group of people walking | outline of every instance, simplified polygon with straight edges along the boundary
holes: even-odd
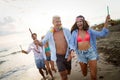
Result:
[[[78,60],[78,61],[80,65],[82,73],[84,78],[86,78],[88,70],[87,72],[87,70],[88,64],[90,70],[91,80],[97,80],[97,61],[99,58],[96,45],[96,38],[101,37],[103,37],[107,35],[109,31],[107,28],[109,19],[110,19],[110,15],[107,15],[104,25],[103,29],[100,31],[98,31],[91,29],[86,20],[84,16],[80,15],[76,17],[75,22],[72,27],[71,30],[67,29],[62,26],[61,19],[59,16],[53,16],[53,17],[52,21],[53,25],[44,37],[40,40],[37,39],[37,35],[36,33],[32,33],[32,37],[33,41],[30,45],[27,51],[23,50],[22,51],[22,52],[27,54],[28,53],[32,50],[33,50],[35,58],[35,62],[37,67],[38,68],[40,73],[43,77],[44,80],[46,80],[46,78],[42,70],[45,70],[47,75],[48,73],[51,75],[51,79],[54,80],[54,75],[53,77],[52,71],[56,72],[58,71],[62,80],[68,80],[68,75],[72,74],[71,73],[71,63],[72,57],[73,59],[76,53]],[[56,62],[57,67],[57,71],[54,66],[54,62]],[[51,64],[51,68],[50,66]]]

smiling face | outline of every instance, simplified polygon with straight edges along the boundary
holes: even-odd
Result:
[[[53,19],[53,23],[54,27],[59,28],[57,27],[61,27],[61,20],[59,16],[54,16]]]
[[[77,19],[76,17],[76,23],[79,29],[83,29],[83,18],[82,17],[78,17]]]
[[[34,40],[34,44],[37,45],[39,44],[39,41],[38,40]]]
[[[37,34],[33,33],[32,35],[32,39],[35,40],[37,39]]]

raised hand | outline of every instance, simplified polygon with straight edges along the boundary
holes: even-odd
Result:
[[[111,21],[110,15],[107,15],[104,25],[104,27],[107,27],[109,23],[110,19]]]
[[[22,53],[28,54],[27,53],[27,51],[23,50],[22,49]]]
[[[107,15],[106,20],[107,23],[110,19],[111,21],[110,15]]]

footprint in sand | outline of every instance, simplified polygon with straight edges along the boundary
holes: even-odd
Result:
[[[103,76],[99,76],[99,79],[103,79],[105,77]]]

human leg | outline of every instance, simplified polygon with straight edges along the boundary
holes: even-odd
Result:
[[[67,74],[70,75],[71,73],[71,60],[69,61],[68,62],[66,58],[64,63],[67,70]]]
[[[67,73],[66,63],[65,65],[66,61],[65,56],[63,55],[57,55],[57,59],[56,62],[57,66],[61,79],[62,80],[68,80],[68,76],[67,78],[68,72]]]
[[[81,69],[83,76],[87,76],[87,64],[82,62],[79,62]]]
[[[86,53],[83,52],[85,51],[78,50],[77,53],[78,60],[80,65],[81,70],[84,77],[87,76],[87,62]]]
[[[89,51],[88,58],[88,62],[90,70],[91,80],[97,80],[97,62],[98,54],[91,48]]]
[[[52,79],[54,78],[52,72],[50,68],[49,61],[45,61],[45,62],[47,69],[48,73],[51,75]]]
[[[65,71],[61,71],[59,72],[61,77],[61,80],[68,80],[67,74],[67,70],[63,70]]]
[[[51,69],[56,73],[57,72],[54,66],[54,61],[50,61]]]
[[[36,59],[35,61],[37,69],[38,67],[39,72],[42,76],[44,80],[46,80],[44,73],[42,70],[45,66],[45,63],[44,65],[43,60],[39,59]]]
[[[46,80],[44,73],[41,68],[40,70],[39,68],[39,72],[42,76],[44,80]]]
[[[97,80],[97,61],[95,60],[90,60],[89,62],[89,66],[90,70],[91,80]]]

